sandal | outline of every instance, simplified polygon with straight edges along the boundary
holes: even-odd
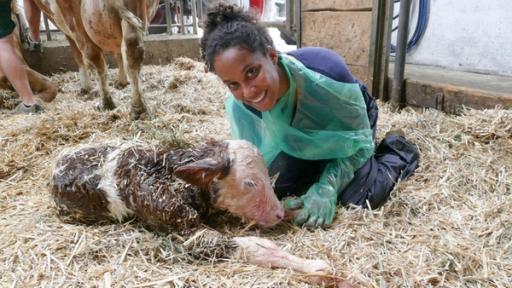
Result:
[[[41,104],[35,103],[29,106],[27,106],[22,102],[23,103],[19,103],[13,111],[17,114],[40,114],[44,112],[44,108],[40,105]]]
[[[28,30],[26,27],[22,33],[22,41],[24,49],[26,49],[30,51],[38,52],[42,53],[43,51],[43,46],[41,41],[37,42],[33,40],[32,39]]]

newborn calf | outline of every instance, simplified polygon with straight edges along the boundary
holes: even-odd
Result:
[[[87,147],[64,153],[59,158],[53,173],[51,187],[54,200],[61,216],[73,221],[92,223],[119,221],[135,217],[150,229],[166,233],[170,232],[187,234],[199,226],[202,216],[206,215],[210,208],[226,210],[237,216],[255,221],[264,226],[272,226],[284,218],[284,210],[273,191],[266,167],[258,150],[249,142],[241,140],[230,140],[210,143],[194,149],[160,150],[133,144],[115,145],[109,144]],[[288,268],[299,272],[318,276],[332,274],[330,264],[322,260],[310,260],[296,257],[282,250],[269,240],[257,237],[242,237],[228,238],[212,230],[200,230],[182,245],[193,255],[204,257],[211,255],[237,259],[263,267]],[[319,278],[318,283],[327,284],[324,278]],[[198,242],[203,242],[200,249],[194,248]],[[179,178],[189,184],[179,183],[175,178]]]
[[[118,221],[135,217],[150,229],[165,233],[172,232],[183,234],[188,233],[202,222],[201,217],[207,214],[210,208],[226,210],[237,216],[254,221],[264,226],[276,225],[284,216],[284,210],[273,191],[266,167],[258,150],[250,142],[239,140],[213,142],[193,149],[169,150],[158,150],[133,144],[115,145],[105,144],[92,147],[87,147],[63,154],[58,160],[52,176],[51,190],[60,215],[73,221],[92,223]],[[192,185],[178,185],[176,177]]]

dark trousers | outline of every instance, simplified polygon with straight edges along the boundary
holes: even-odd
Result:
[[[386,202],[397,181],[406,179],[413,174],[419,163],[419,153],[416,146],[402,137],[395,135],[389,135],[379,143],[373,156],[369,158],[365,164],[355,172],[353,180],[347,185],[338,198],[338,202],[344,205],[352,204],[368,208],[368,204],[374,209],[379,207]],[[276,195],[280,198],[294,195],[299,196],[307,192],[310,186],[319,180],[328,160],[308,160],[298,159],[281,151],[271,164],[268,170],[271,176],[280,173],[274,187]],[[365,86],[361,85],[361,89],[366,102],[368,115],[375,139],[378,110],[375,99],[369,94]]]

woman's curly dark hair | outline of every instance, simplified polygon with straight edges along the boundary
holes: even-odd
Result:
[[[204,35],[201,40],[201,56],[210,71],[214,70],[213,64],[214,58],[217,54],[232,47],[242,46],[252,52],[259,52],[265,55],[268,51],[269,47],[274,48],[272,40],[265,27],[258,23],[255,17],[250,14],[243,11],[240,7],[233,5],[229,5],[221,2],[208,10],[207,17],[204,23]]]

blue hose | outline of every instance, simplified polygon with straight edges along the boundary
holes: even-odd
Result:
[[[407,44],[406,49],[407,53],[411,51],[419,42],[425,33],[429,17],[430,9],[430,0],[419,0],[418,22],[417,23],[416,28],[413,35]],[[396,52],[396,46],[393,44],[391,44],[390,50],[391,54]],[[395,1],[396,3],[400,1]]]

